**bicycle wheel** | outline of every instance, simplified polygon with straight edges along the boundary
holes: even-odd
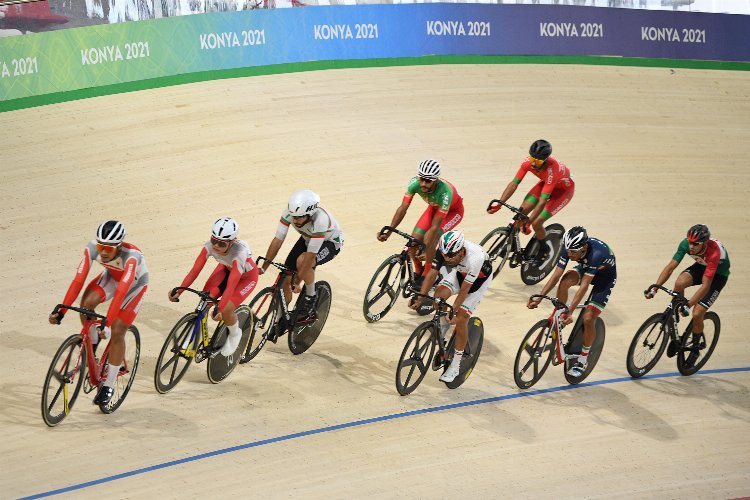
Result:
[[[459,374],[452,382],[444,382],[449,389],[454,389],[459,387],[468,379],[477,363],[483,344],[483,332],[484,330],[482,320],[476,317],[469,318],[468,333],[468,341],[461,362]],[[452,355],[455,350],[455,342],[452,342],[449,351],[449,356],[452,360]]]
[[[248,305],[253,315],[253,326],[245,351],[239,361],[240,364],[244,364],[252,360],[263,348],[267,340],[268,331],[274,322],[274,316],[272,312],[273,287],[266,287],[259,292]]]
[[[400,254],[394,254],[386,259],[378,268],[374,274],[368,286],[363,302],[363,313],[366,320],[370,323],[376,322],[386,315],[394,305],[403,286],[404,282],[404,262],[402,262]]]
[[[514,364],[514,380],[519,388],[526,389],[534,385],[543,376],[551,362],[555,352],[555,344],[549,320],[545,319],[537,322],[527,333],[519,347]]]
[[[48,426],[52,427],[60,423],[71,411],[79,393],[86,374],[86,354],[82,336],[77,334],[69,337],[62,343],[55,354],[48,370],[42,390],[41,407],[43,420]]]
[[[199,329],[196,313],[189,313],[184,316],[176,323],[165,340],[157,360],[154,376],[155,389],[162,394],[167,393],[177,385],[186,372],[193,359],[197,343],[200,339]]]
[[[677,364],[678,370],[681,374],[686,376],[694,374],[704,366],[712,354],[718,342],[720,333],[720,320],[717,314],[712,311],[708,311],[704,317],[704,328],[703,337],[697,342],[692,336],[692,332],[693,320],[689,323],[685,331],[681,337],[681,343],[682,349],[678,351],[677,358]]]
[[[103,413],[109,414],[117,410],[124,401],[132,385],[139,365],[140,353],[140,336],[136,327],[132,324],[128,329],[125,335],[125,353],[122,365],[117,375],[115,387],[115,391],[109,403],[98,406]]]
[[[551,224],[545,227],[547,235],[545,246],[540,259],[534,259],[527,261],[522,265],[520,270],[521,278],[524,284],[531,285],[535,284],[542,280],[554,269],[562,247],[562,240],[565,230],[563,226],[559,224]],[[534,236],[526,248],[528,247],[535,238]]]
[[[509,246],[510,242],[510,231],[508,227],[499,227],[489,232],[479,243],[488,254],[493,268],[493,279],[499,274],[510,256]]]
[[[307,324],[296,324],[288,336],[288,343],[289,349],[294,355],[302,354],[312,346],[320,334],[326,322],[330,309],[332,297],[332,293],[330,285],[324,281],[320,281],[315,284],[317,299],[315,310],[317,318],[314,322]],[[301,293],[298,302],[302,297]]]
[[[634,378],[638,378],[646,374],[656,365],[663,353],[667,345],[668,335],[663,321],[664,317],[664,313],[657,313],[648,318],[640,327],[637,331],[631,342],[627,355],[626,362],[627,370],[630,376]]]
[[[225,356],[218,352],[213,356],[209,357],[207,361],[207,373],[209,381],[216,384],[222,381],[234,370],[246,348],[251,333],[253,328],[253,317],[248,306],[242,304],[235,311],[242,333],[240,341],[232,354]],[[228,335],[228,328],[224,324],[216,329],[209,345],[222,347]]]
[[[586,379],[594,369],[602,352],[605,339],[605,325],[602,319],[597,317],[595,324],[596,336],[589,352],[587,365],[584,373],[577,377],[567,374],[568,366],[567,361],[564,365],[565,371],[565,379],[571,384],[576,384],[580,383]],[[573,331],[572,331],[565,349],[567,354],[576,354],[581,352],[583,335],[583,322],[580,314]],[[570,345],[575,345],[575,347],[569,349]]]
[[[407,395],[414,391],[421,382],[430,368],[436,347],[437,332],[434,324],[430,321],[420,324],[410,336],[405,345],[398,363],[396,374],[396,387],[399,395]]]

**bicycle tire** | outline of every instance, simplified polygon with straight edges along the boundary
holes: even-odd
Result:
[[[555,223],[544,227],[547,234],[547,241],[551,244],[552,252],[547,252],[541,266],[537,266],[535,261],[525,262],[520,268],[520,273],[523,284],[532,285],[536,284],[548,276],[555,267],[562,248],[562,240],[565,230],[563,226]],[[532,237],[527,248],[536,237]]]
[[[275,323],[272,310],[274,289],[271,287],[266,287],[257,294],[250,303],[249,307],[253,315],[253,327],[244,353],[239,362],[241,365],[247,363],[256,357],[266,344],[268,332],[271,326]]]
[[[138,329],[132,324],[125,333],[125,353],[122,365],[117,375],[114,394],[108,403],[103,405],[99,405],[99,408],[102,413],[109,414],[117,410],[123,403],[132,386],[139,365],[140,355],[140,337]],[[105,359],[109,358],[109,353]],[[132,333],[129,337],[128,333]],[[105,361],[105,367],[107,366]]]
[[[81,334],[75,334],[65,339],[56,352],[47,372],[42,392],[41,409],[43,420],[50,427],[54,427],[67,417],[76,401],[86,374],[86,353]],[[69,391],[72,386],[72,395]]]
[[[648,373],[659,361],[667,345],[669,337],[666,331],[663,313],[656,313],[645,320],[639,328],[633,338],[627,353],[626,362],[627,371],[632,378],[639,378]]]
[[[692,329],[693,321],[691,320],[681,338],[679,344],[683,347],[678,351],[677,358],[677,366],[678,370],[682,375],[687,376],[694,374],[704,366],[709,359],[717,345],[720,334],[720,320],[718,315],[712,311],[708,311],[704,317],[704,337],[706,340],[705,346],[701,347],[692,345]],[[695,352],[698,356],[691,364],[689,361],[690,355]],[[712,335],[711,341],[708,341],[708,335]],[[708,324],[713,324],[713,327],[709,327]],[[713,333],[708,329],[713,328]],[[703,350],[703,356],[699,354]]]
[[[199,327],[196,331],[197,314],[193,312],[185,315],[174,325],[164,342],[157,360],[154,375],[154,382],[157,392],[164,394],[173,389],[181,380],[192,362],[197,344],[200,340]],[[161,377],[167,372],[168,377],[165,382]],[[167,354],[171,355],[168,359],[164,359]],[[184,360],[184,365],[180,365]]]
[[[244,352],[252,330],[253,318],[250,309],[247,305],[240,305],[235,311],[241,331],[241,338],[234,352],[227,357],[218,352],[213,356],[209,357],[207,361],[207,375],[210,382],[214,384],[218,384],[229,376],[238,364],[241,357]],[[209,344],[213,346],[223,346],[228,334],[228,328],[223,323],[221,327],[217,327]]]
[[[543,319],[534,324],[525,336],[520,345],[514,363],[514,380],[517,386],[521,389],[527,389],[531,387],[540,380],[548,368],[555,353],[555,343],[552,332],[550,332],[550,323],[548,319]],[[530,379],[524,379],[524,377],[533,366]],[[523,360],[524,355],[528,356],[528,361]]]
[[[312,324],[296,324],[289,333],[288,338],[288,345],[290,352],[296,355],[302,354],[310,348],[318,338],[324,327],[330,310],[332,298],[332,291],[330,285],[324,281],[320,281],[315,284],[317,298],[315,310],[317,318]],[[298,302],[303,298],[301,293]]]
[[[383,318],[391,309],[394,305],[403,287],[404,279],[405,263],[401,261],[401,254],[394,254],[384,260],[375,272],[367,288],[363,302],[363,313],[367,322],[372,323],[376,322]],[[387,295],[390,299],[380,311],[373,310],[375,305],[380,299]],[[377,292],[371,295],[374,285]]]
[[[588,362],[584,373],[577,377],[567,374],[568,362],[564,363],[565,374],[565,378],[568,383],[573,385],[581,383],[592,373],[601,355],[606,336],[606,328],[602,319],[597,317],[595,322],[596,336],[594,341],[590,349],[588,357]],[[583,326],[582,315],[579,315],[579,320],[572,331],[567,345],[571,345],[577,337],[583,338]],[[569,352],[566,346],[566,353],[570,354],[576,351]],[[577,351],[580,353],[580,346]]]
[[[438,333],[432,320],[419,325],[409,337],[403,349],[397,366],[395,382],[398,393],[403,396],[408,395],[416,389],[430,369],[435,352]],[[412,379],[416,369],[416,380]]]
[[[444,382],[449,389],[455,389],[459,387],[468,379],[477,363],[480,355],[483,343],[483,336],[484,330],[482,320],[476,317],[469,318],[468,333],[468,339],[461,362],[461,368],[458,376],[451,382]],[[470,357],[468,365],[464,365],[466,356]],[[451,353],[455,351],[455,341],[451,346]]]
[[[481,240],[480,245],[488,254],[493,267],[493,279],[496,278],[510,257],[510,231],[508,227],[499,227],[492,230]],[[501,260],[495,265],[498,258]]]

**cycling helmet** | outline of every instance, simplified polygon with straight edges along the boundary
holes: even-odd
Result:
[[[573,227],[564,234],[563,243],[566,250],[571,251],[577,251],[583,248],[583,246],[587,244],[589,239],[585,228],[578,226]]]
[[[318,208],[320,201],[319,195],[310,190],[301,190],[293,193],[290,197],[288,202],[288,206],[291,216],[296,217],[301,217],[307,215],[312,215]]]
[[[239,224],[233,219],[228,217],[224,217],[217,220],[212,227],[212,238],[225,241],[231,241],[236,239],[239,229]]]
[[[454,254],[459,251],[464,247],[464,233],[459,230],[451,230],[442,235],[440,239],[440,252],[443,254]]]
[[[122,223],[114,220],[109,220],[99,225],[99,226],[96,232],[96,239],[99,244],[118,245],[123,242],[126,232]]]
[[[529,150],[529,155],[533,158],[545,161],[550,156],[552,152],[552,148],[551,144],[547,141],[543,139],[540,139],[533,142]]]
[[[441,172],[441,168],[439,163],[436,160],[428,159],[423,161],[419,164],[418,173],[419,176],[425,178],[425,179],[436,180],[440,177]]]
[[[703,224],[696,224],[689,229],[687,233],[687,238],[690,243],[702,243],[706,241],[710,238],[710,232],[707,226]]]

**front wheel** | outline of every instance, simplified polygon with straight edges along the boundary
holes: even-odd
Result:
[[[317,299],[316,300],[315,312],[316,318],[314,322],[307,324],[296,324],[292,329],[288,336],[288,345],[291,352],[296,355],[301,354],[310,348],[319,336],[326,322],[330,310],[332,297],[332,291],[330,285],[324,281],[319,281],[315,285]],[[298,302],[303,298],[301,293]]]
[[[693,320],[689,323],[681,338],[681,343],[682,349],[678,352],[677,359],[677,363],[678,371],[683,375],[692,375],[702,368],[706,363],[712,354],[718,342],[720,333],[720,321],[718,315],[711,310],[704,315],[704,328],[703,335],[698,338],[694,338],[692,333],[693,329]]]
[[[268,332],[274,322],[274,317],[272,309],[273,297],[274,288],[270,287],[266,287],[259,292],[248,305],[254,317],[253,328],[250,334],[246,349],[239,362],[240,364],[244,364],[250,361],[257,356],[264,346],[268,338]]]
[[[416,389],[423,379],[430,367],[436,348],[437,333],[435,325],[430,321],[419,325],[411,335],[403,349],[398,363],[396,375],[396,387],[399,395],[408,395]]]
[[[98,406],[102,412],[108,414],[113,412],[119,408],[124,401],[132,385],[139,365],[140,355],[140,336],[136,327],[132,324],[125,333],[125,354],[116,380],[115,391],[110,401],[105,405]],[[103,374],[106,373],[103,369]]]
[[[218,352],[214,355],[208,358],[207,365],[207,375],[210,382],[216,384],[225,379],[234,370],[246,348],[251,333],[253,329],[253,316],[248,306],[242,304],[235,311],[241,332],[241,336],[240,341],[232,354],[225,356]],[[227,325],[223,324],[215,330],[213,337],[209,345],[216,347],[223,345],[228,335],[228,330]]]
[[[405,269],[401,254],[394,254],[386,259],[378,268],[375,272],[367,288],[363,303],[363,313],[366,320],[371,323],[378,321],[388,313],[395,303],[402,288]]]
[[[53,358],[47,373],[42,392],[41,407],[43,420],[50,427],[56,426],[70,413],[78,395],[85,377],[86,353],[81,335],[72,335],[61,344]]]
[[[196,313],[189,313],[182,317],[174,326],[165,340],[157,360],[154,376],[154,382],[157,392],[165,394],[175,387],[183,377],[192,361],[195,354],[197,343],[200,339],[199,326]]]
[[[663,313],[657,313],[648,318],[640,327],[633,338],[628,351],[626,360],[627,370],[630,376],[634,378],[639,378],[646,374],[656,365],[666,348],[668,337],[663,320],[664,316]]]
[[[504,266],[510,256],[510,229],[507,227],[499,227],[489,232],[481,241],[480,244],[489,256],[493,271],[492,278],[496,278]]]
[[[549,320],[545,319],[537,322],[527,333],[518,349],[514,364],[514,380],[519,388],[526,389],[534,385],[543,376],[551,362],[555,352],[555,343]]]

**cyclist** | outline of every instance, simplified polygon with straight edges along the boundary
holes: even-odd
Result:
[[[536,237],[536,243],[526,251],[526,257],[541,259],[546,245],[546,232],[544,228],[544,223],[569,203],[574,194],[575,184],[567,166],[551,156],[552,150],[551,144],[542,138],[532,143],[529,150],[529,157],[520,166],[515,176],[508,184],[499,199],[505,202],[514,194],[518,186],[528,172],[540,179],[537,183],[527,194],[520,208],[529,217],[531,228],[526,223],[522,229],[525,234],[530,234],[532,227]],[[487,213],[494,214],[503,206],[496,204],[487,208]]]
[[[596,337],[595,322],[607,304],[617,278],[615,255],[607,244],[598,239],[589,237],[584,227],[576,226],[566,232],[563,238],[563,247],[557,266],[549,280],[543,287],[540,294],[547,295],[560,280],[556,298],[567,303],[570,286],[580,285],[569,306],[570,313],[563,316],[563,325],[572,323],[572,314],[586,296],[589,286],[593,285],[591,298],[583,314],[584,334],[583,332],[582,352],[568,370],[568,374],[577,377],[584,373],[588,362],[589,351]],[[526,306],[531,309],[536,308],[542,299],[538,298],[530,298]],[[563,275],[569,259],[578,262],[577,266]]]
[[[314,307],[316,302],[315,281],[315,268],[334,259],[339,253],[344,241],[343,234],[339,225],[331,213],[320,206],[320,197],[312,191],[305,189],[293,193],[288,200],[288,206],[282,213],[275,235],[266,253],[266,260],[260,270],[262,275],[280,250],[290,225],[301,235],[288,255],[284,265],[292,270],[296,270],[298,279],[304,283],[305,294],[298,308],[298,321],[303,322],[311,321],[314,316]],[[287,303],[291,301],[292,285],[288,279],[284,284],[284,292]],[[300,292],[295,283],[295,292]],[[273,334],[270,339],[275,341]],[[283,327],[277,331],[283,331]]]
[[[258,282],[258,268],[252,257],[250,245],[245,241],[237,239],[239,225],[233,218],[223,217],[213,223],[210,240],[204,244],[191,269],[181,283],[180,287],[189,287],[195,280],[211,256],[219,263],[205,283],[203,290],[209,292],[213,298],[221,298],[218,304],[218,309],[212,317],[216,321],[223,320],[229,332],[226,340],[220,351],[223,356],[228,357],[234,352],[240,341],[242,333],[235,310],[250,294]],[[182,291],[177,291],[173,295],[170,290],[168,297],[171,302],[177,302]]]
[[[416,248],[410,248],[410,254],[419,277],[417,285],[421,287],[421,283],[430,270],[434,257],[438,239],[443,233],[456,227],[463,218],[464,211],[463,200],[453,185],[449,182],[440,178],[441,168],[437,161],[429,159],[423,161],[419,164],[417,175],[410,180],[400,206],[394,214],[390,226],[395,228],[400,224],[406,214],[415,194],[423,198],[428,206],[413,229],[412,236],[425,242],[426,248],[424,258],[425,266],[422,265],[416,254]],[[386,241],[390,236],[390,232],[376,234],[379,241]]]
[[[143,297],[148,287],[149,274],[144,255],[135,245],[123,241],[127,232],[122,223],[115,220],[108,220],[98,226],[95,238],[86,245],[83,258],[77,269],[75,276],[64,297],[62,304],[72,304],[79,295],[94,261],[98,262],[104,267],[104,271],[90,281],[83,292],[80,307],[93,310],[100,304],[111,299],[106,318],[96,332],[92,332],[91,340],[96,350],[100,338],[111,338],[107,372],[106,377],[98,391],[94,401],[98,405],[107,405],[114,394],[117,376],[124,358],[125,348],[125,333],[135,319],[139,311]],[[49,319],[50,324],[60,324],[67,309],[61,309],[58,314],[50,314]],[[84,315],[80,315],[82,325],[86,320]]]
[[[468,321],[482,299],[492,280],[492,270],[488,255],[479,245],[466,240],[462,231],[452,229],[441,236],[434,263],[422,285],[421,293],[426,294],[430,288],[430,284],[437,278],[439,270],[443,277],[435,290],[435,297],[446,299],[453,294],[457,294],[453,307],[456,314],[448,321],[445,317],[441,317],[441,331],[444,337],[451,325],[455,325],[456,340],[454,357],[450,365],[439,379],[445,382],[452,382],[459,373],[461,360],[468,338]],[[419,296],[411,306],[415,310],[421,306],[423,299]]]
[[[674,291],[681,293],[688,287],[696,285],[701,285],[681,311],[684,316],[688,316],[692,307],[693,333],[693,343],[705,347],[703,336],[704,315],[714,303],[727,282],[730,272],[730,260],[726,249],[720,241],[712,238],[708,227],[703,224],[696,224],[689,229],[685,238],[679,243],[677,251],[656,280],[656,284],[663,285],[669,278],[687,253],[695,262],[680,273],[675,282]],[[676,354],[678,345],[673,341],[668,345],[667,356],[672,357]],[[645,297],[650,300],[657,292],[658,288],[652,288],[644,291]],[[696,351],[692,351],[686,360],[690,366],[699,355]]]

